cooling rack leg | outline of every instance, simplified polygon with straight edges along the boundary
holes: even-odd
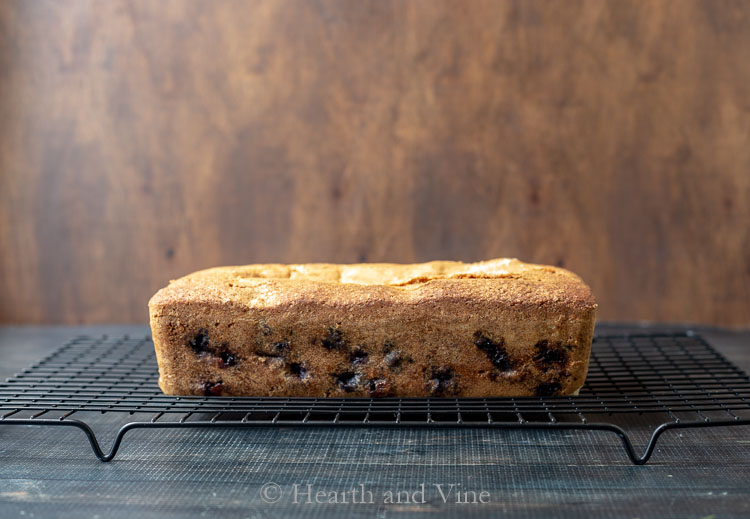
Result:
[[[120,446],[125,434],[131,429],[142,428],[155,428],[153,423],[142,423],[132,422],[134,423],[129,423],[121,427],[114,439],[109,452],[105,455],[100,456],[97,454],[100,460],[104,462],[109,462],[114,458]],[[163,428],[165,427],[160,427],[156,426],[156,428]]]
[[[636,465],[644,465],[650,457],[654,449],[658,436],[655,431],[650,440],[643,455],[642,456],[638,456],[628,435],[624,431],[620,430],[619,431],[615,431],[620,437],[627,453],[632,463]]]
[[[111,456],[104,454],[100,446],[92,429],[85,423],[78,420],[63,420],[65,421],[53,420],[25,419],[6,419],[0,422],[0,425],[23,425],[46,426],[61,426],[74,427],[83,431],[86,435],[93,451],[97,458],[102,461],[109,461],[113,455]]]
[[[544,427],[532,425],[520,426],[524,428],[533,428],[545,430],[554,429],[559,429],[597,431],[602,431],[615,433],[621,440],[631,462],[637,465],[642,465],[646,463],[650,457],[653,451],[659,435],[673,424],[665,424],[659,427],[653,434],[644,454],[639,457],[627,433],[617,425],[601,423],[597,424],[556,424],[553,426],[548,426]]]
[[[634,453],[630,455],[632,460],[637,464],[641,465],[647,462],[654,450],[659,437],[666,431],[670,429],[691,429],[715,427],[740,426],[746,426],[750,425],[750,419],[736,419],[729,421],[713,421],[685,423],[673,422],[663,424],[655,429],[643,455],[639,458],[634,458]],[[632,444],[630,448],[632,451]]]
[[[225,424],[218,425],[208,422],[198,422],[190,424],[184,424],[176,422],[170,423],[138,422],[131,422],[121,427],[112,443],[110,450],[105,456],[97,444],[95,448],[95,452],[98,458],[104,462],[109,462],[115,457],[126,433],[135,429],[163,429],[212,428],[216,427],[233,428],[245,428],[248,424],[241,423]]]
[[[587,427],[590,429],[611,431],[617,434],[620,438],[631,462],[636,465],[642,465],[646,464],[652,455],[659,437],[662,433],[668,429],[678,426],[678,424],[672,423],[665,423],[656,428],[652,434],[643,454],[639,457],[627,433],[621,428],[615,425],[609,424],[604,424],[594,425]]]

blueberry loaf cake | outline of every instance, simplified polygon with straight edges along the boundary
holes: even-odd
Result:
[[[524,263],[514,259],[498,259],[477,263],[438,261],[411,265],[389,264],[270,264],[215,268],[196,272],[175,281],[156,293],[149,302],[150,319],[163,393],[173,395],[356,397],[429,397],[542,396],[574,394],[583,385],[587,372],[597,306],[588,286],[576,275],[562,268]]]

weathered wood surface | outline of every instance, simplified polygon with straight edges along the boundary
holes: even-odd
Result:
[[[750,322],[750,4],[744,1],[670,0],[660,2],[600,1],[337,1],[8,1],[0,3],[0,300],[0,322],[144,322],[148,297],[169,279],[202,267],[251,262],[475,260],[501,256],[562,265],[579,272],[594,287],[604,319],[642,319],[741,325]]]
[[[287,428],[244,431],[136,431],[128,435],[116,460],[106,465],[96,460],[80,431],[0,426],[0,516],[41,518],[222,517],[281,518],[300,516],[335,518],[454,516],[525,518],[529,517],[716,518],[741,518],[750,515],[750,445],[747,427],[667,433],[648,465],[632,466],[617,439],[604,433],[465,430],[350,429],[301,429]],[[78,334],[142,335],[148,332],[146,327],[0,328],[0,377],[5,377],[39,359]],[[316,491],[343,491],[362,484],[373,493],[375,503],[321,504],[292,501],[294,483],[305,489],[309,482]],[[750,333],[715,330],[699,330],[716,348],[745,370],[750,369]],[[487,491],[492,498],[485,504],[444,504],[434,485],[454,483],[466,491]],[[382,497],[389,490],[418,490],[425,483],[425,503],[385,504]],[[268,482],[277,482],[285,493],[276,505],[262,502],[259,490]],[[626,328],[602,325],[599,333],[620,331]],[[664,330],[652,326],[639,331]]]

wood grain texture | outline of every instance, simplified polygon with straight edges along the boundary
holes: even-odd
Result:
[[[0,292],[0,322],[143,322],[147,299],[169,279],[207,266],[255,262],[476,260],[502,256],[566,266],[582,275],[598,297],[601,319],[692,321],[730,325],[750,325],[750,3],[740,1],[574,2],[326,1],[200,2],[101,1],[25,2],[14,0],[0,3]]]

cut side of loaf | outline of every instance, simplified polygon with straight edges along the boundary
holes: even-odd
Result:
[[[176,280],[157,292],[149,302],[150,321],[160,374],[159,386],[168,395],[358,397],[466,397],[571,395],[583,385],[586,376],[595,321],[596,304],[588,286],[578,276],[562,268],[524,263],[511,258],[474,263],[440,261],[418,264],[269,264],[214,268],[197,272]]]

